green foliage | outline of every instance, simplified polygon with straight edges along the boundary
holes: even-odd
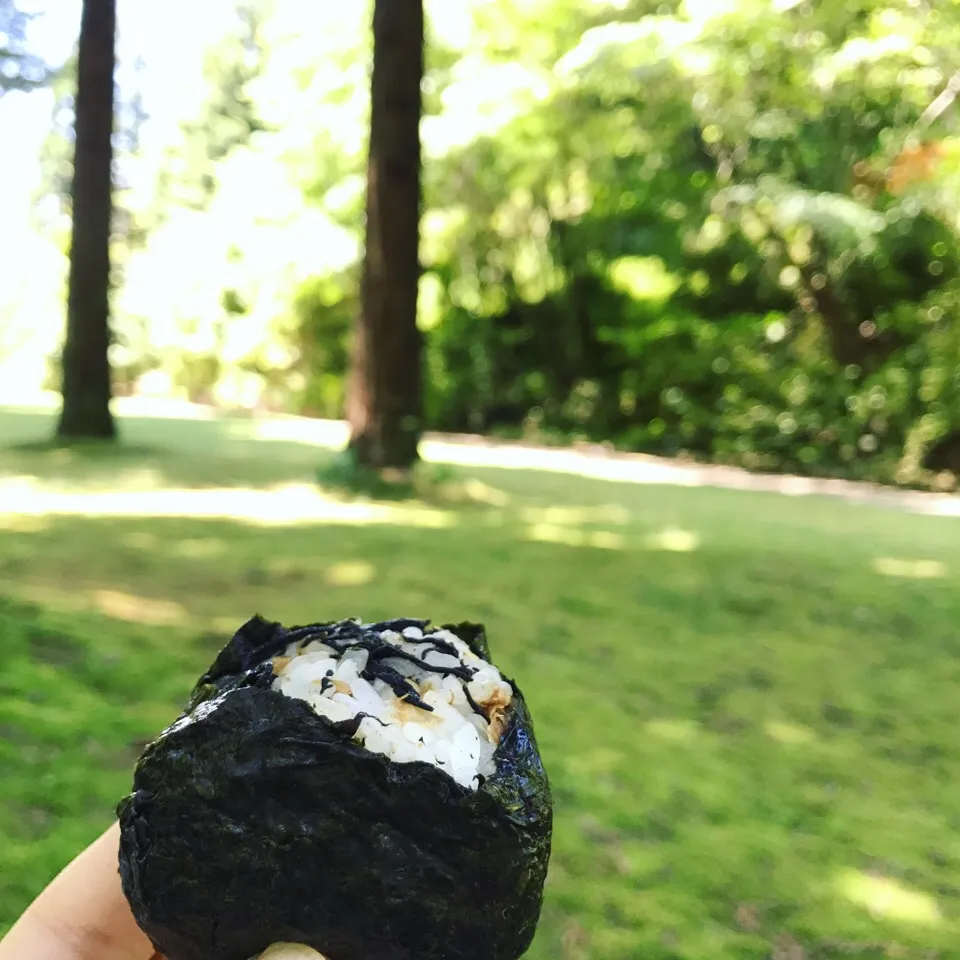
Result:
[[[313,416],[335,418],[342,417],[345,400],[345,383],[349,360],[349,340],[356,314],[357,298],[355,273],[338,277],[333,276],[312,278],[298,289],[294,303],[295,326],[292,336],[297,355],[295,370],[303,386],[299,393],[294,395],[294,410]]]
[[[460,214],[440,245],[427,242],[430,266],[445,288],[443,320],[430,329],[430,414],[437,425],[457,429],[508,429],[612,440],[630,449],[698,455],[751,466],[914,482],[932,478],[922,470],[933,440],[960,429],[948,404],[933,397],[958,359],[955,342],[930,327],[931,310],[951,329],[951,290],[960,260],[955,213],[946,201],[953,193],[955,112],[928,115],[949,73],[943,37],[960,37],[960,17],[953,8],[941,10],[935,27],[920,20],[912,5],[862,3],[858,9],[731,0],[722,4],[694,3],[640,17],[582,14],[541,21],[556,43],[538,54],[554,69],[542,97],[489,137],[476,138],[427,171],[430,205]],[[938,163],[915,177],[901,169],[918,137],[935,149]],[[508,42],[490,56],[516,54]]]
[[[181,140],[176,149],[169,150],[159,179],[157,216],[162,216],[161,205],[178,204],[194,209],[206,209],[217,189],[218,164],[238,148],[248,145],[255,135],[269,129],[259,115],[249,88],[262,74],[264,67],[264,43],[262,34],[265,14],[265,0],[238,0],[235,9],[235,23],[222,40],[208,52],[204,66],[204,76],[209,92],[198,117],[183,123]]]

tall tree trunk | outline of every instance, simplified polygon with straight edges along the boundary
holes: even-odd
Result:
[[[371,122],[367,183],[366,242],[363,269],[361,310],[357,323],[347,405],[351,434],[350,447],[359,463],[372,468],[408,467],[416,460],[421,427],[421,340],[416,321],[419,272],[419,241],[421,152],[420,147],[421,89],[424,67],[424,16],[422,0],[375,0],[373,25],[374,43]]]
[[[84,0],[80,33],[75,114],[75,152],[72,197],[72,225],[66,337],[63,353],[63,405],[57,433],[60,438],[112,438],[116,431],[110,410],[111,380],[108,357],[109,335],[110,234],[111,230],[116,0]]]

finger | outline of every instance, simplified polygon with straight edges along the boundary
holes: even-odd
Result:
[[[118,871],[119,826],[115,824],[62,871],[39,896],[0,943],[0,960],[157,960],[152,945],[136,924],[122,891]]]
[[[292,943],[275,943],[259,956],[258,960],[327,960],[315,950],[305,945]]]

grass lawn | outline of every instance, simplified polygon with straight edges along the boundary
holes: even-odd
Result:
[[[64,863],[108,824],[142,743],[175,717],[192,684],[233,628],[254,612],[288,622],[358,615],[370,620],[399,614],[484,620],[499,664],[522,683],[532,707],[556,802],[555,849],[541,929],[529,956],[537,960],[680,960],[951,957],[960,945],[960,522],[817,498],[623,484],[532,470],[477,468],[453,473],[469,497],[434,496],[429,502],[351,502],[317,489],[312,476],[329,453],[287,433],[283,440],[258,439],[251,423],[142,419],[122,424],[131,450],[108,456],[3,446],[0,460],[0,931]],[[0,443],[42,438],[51,427],[48,415],[0,411]]]

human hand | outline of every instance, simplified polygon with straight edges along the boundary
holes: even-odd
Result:
[[[66,867],[34,901],[0,943],[0,960],[163,960],[137,925],[122,891],[118,869],[119,827],[115,824]],[[258,960],[325,960],[320,954],[310,948],[295,944],[273,944]]]
[[[0,960],[163,960],[137,925],[122,892],[118,868],[119,826],[114,825],[66,867],[34,901],[0,943]]]

